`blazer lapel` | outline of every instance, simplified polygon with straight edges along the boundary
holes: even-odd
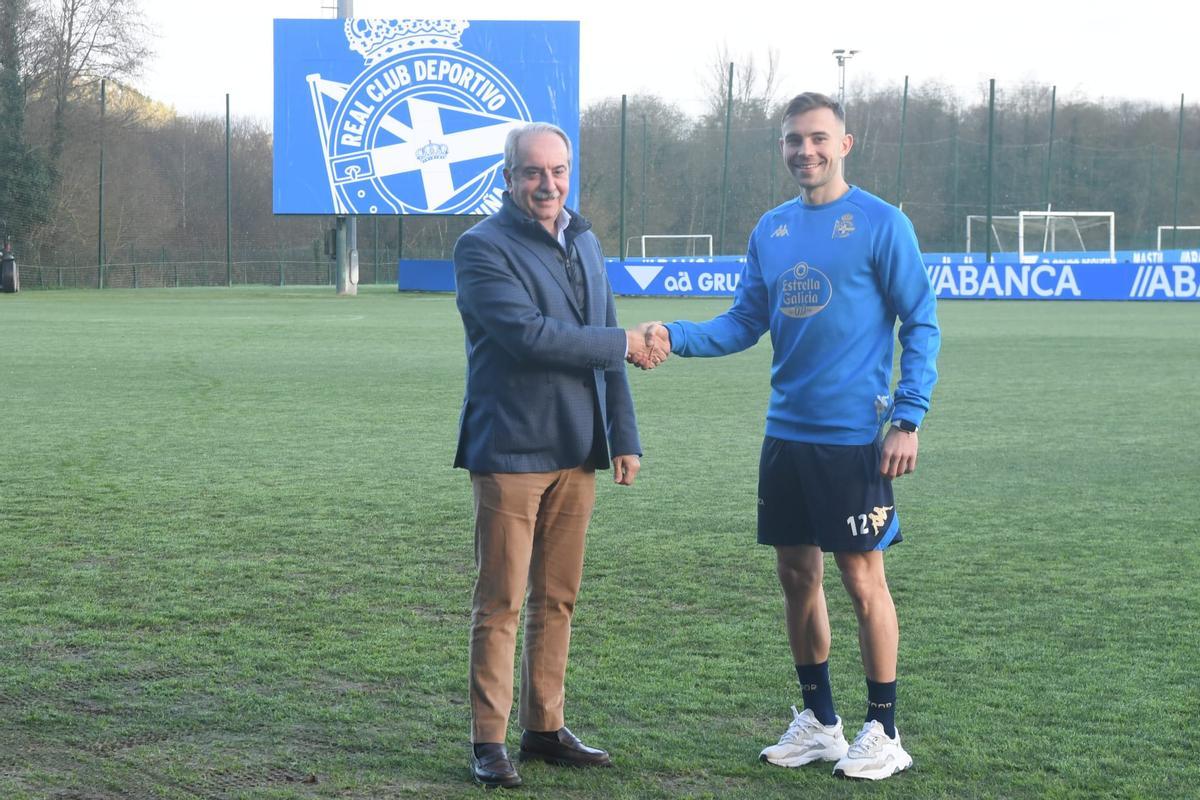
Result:
[[[521,245],[542,263],[546,270],[561,289],[572,310],[581,323],[586,323],[585,311],[579,307],[574,292],[566,275],[565,268],[557,256],[558,250],[547,243],[546,247],[534,247],[518,234],[510,237],[515,242]],[[590,287],[586,287],[585,294],[589,299],[591,294]],[[588,272],[584,269],[585,281]]]

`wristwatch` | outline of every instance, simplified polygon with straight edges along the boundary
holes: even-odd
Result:
[[[920,427],[911,421],[901,419],[892,419],[892,426],[906,433],[916,433]]]

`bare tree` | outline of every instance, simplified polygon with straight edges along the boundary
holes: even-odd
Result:
[[[43,0],[40,4],[31,8],[31,27],[27,42],[29,54],[26,60],[32,90],[50,102],[51,108],[50,141],[50,160],[55,169],[59,165],[67,132],[68,112],[70,105],[80,91],[89,89],[102,78],[122,79],[137,75],[152,52],[149,41],[151,35],[136,0]]]
[[[714,118],[723,118],[728,97],[729,81],[729,65],[733,63],[733,97],[735,114],[748,113],[761,116],[763,112],[777,104],[779,51],[773,48],[768,49],[763,64],[752,55],[733,56],[724,44],[718,49],[702,82],[708,102],[708,115]]]

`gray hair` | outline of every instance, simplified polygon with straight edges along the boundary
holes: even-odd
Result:
[[[568,158],[568,168],[572,162],[572,148],[570,140],[566,133],[559,127],[550,123],[542,122],[532,122],[525,125],[511,129],[507,136],[504,149],[504,169],[510,172],[515,169],[518,145],[521,139],[526,136],[545,133],[552,133],[560,137],[565,144]]]

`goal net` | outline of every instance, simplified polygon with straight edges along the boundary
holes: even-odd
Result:
[[[635,255],[643,258],[650,257],[661,257],[680,256],[684,257],[699,256],[711,257],[713,253],[712,235],[646,235],[631,237],[626,241],[625,256]]]
[[[1041,255],[1068,252],[1105,253],[1110,260],[1115,260],[1115,212],[1071,211],[1021,211],[1016,215],[993,216],[988,230],[986,215],[968,215],[967,220],[967,252],[983,251],[989,238],[995,252],[1016,252],[1021,260],[1034,259]]]

